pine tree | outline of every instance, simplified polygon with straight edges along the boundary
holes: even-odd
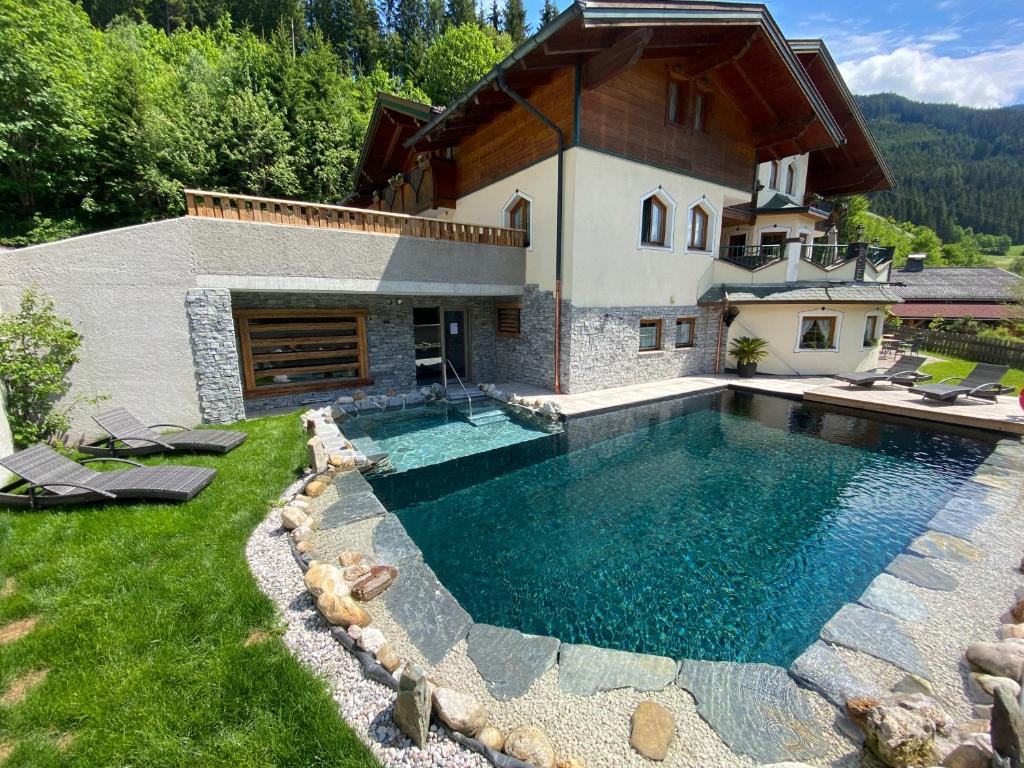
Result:
[[[372,0],[349,0],[352,31],[349,47],[352,70],[357,73],[366,74],[373,71],[380,55],[383,44],[380,21],[376,6]]]
[[[433,42],[436,38],[442,34],[446,27],[447,23],[445,8],[445,0],[426,0],[425,13],[425,37],[428,45]]]
[[[528,28],[526,24],[526,15],[523,0],[505,0],[505,4],[503,17],[503,30],[512,40],[515,45],[523,41],[528,33]]]
[[[395,32],[398,39],[404,43],[403,55],[397,60],[397,65],[392,73],[405,80],[418,81],[427,42],[426,32],[427,8],[422,0],[398,0],[396,11]]]
[[[449,25],[454,26],[461,26],[467,24],[474,24],[476,21],[476,9],[474,0],[447,0],[446,16]]]
[[[557,6],[552,0],[545,0],[541,15],[541,21],[540,19],[541,27],[551,22],[559,13]]]
[[[486,15],[484,1],[480,0],[480,3],[477,9],[477,25],[482,28],[486,27],[487,23],[487,17]]]
[[[491,0],[491,6],[488,21],[494,30],[500,30],[500,14],[497,2],[497,0]]]

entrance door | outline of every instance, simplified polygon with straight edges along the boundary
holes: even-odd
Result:
[[[462,309],[450,309],[444,308],[442,312],[443,351],[447,360],[451,363],[451,367],[444,366],[445,376],[450,375],[453,368],[464,382],[469,378],[468,355],[469,346],[468,331],[466,320],[466,311]]]

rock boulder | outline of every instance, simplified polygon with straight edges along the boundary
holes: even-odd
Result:
[[[355,624],[365,627],[371,623],[371,618],[358,602],[347,596],[340,596],[330,592],[323,592],[317,600],[317,607],[324,616],[327,621],[333,625],[345,627]]]
[[[630,745],[641,755],[652,760],[661,761],[665,759],[674,734],[675,722],[674,717],[668,709],[653,701],[648,700],[640,703],[633,712],[631,719]]]
[[[850,716],[865,733],[865,746],[885,764],[894,768],[904,768],[934,765],[937,761],[935,746],[936,737],[947,735],[948,719],[936,701],[922,694],[908,694],[894,697],[860,709],[856,718]]]
[[[452,730],[472,737],[487,725],[488,714],[485,708],[475,697],[470,694],[443,687],[438,687],[433,692],[433,700],[434,710],[441,721]]]
[[[428,739],[432,699],[431,685],[422,669],[418,665],[410,664],[405,669],[399,681],[399,688],[394,709],[393,718],[399,729],[419,747],[424,748]]]
[[[505,741],[504,752],[510,756],[526,762],[531,763],[539,768],[555,768],[555,754],[554,749],[549,739],[544,732],[534,726],[520,726],[510,732]]]
[[[497,728],[489,725],[484,727],[477,733],[475,738],[486,746],[498,752],[502,751],[505,743],[505,735]]]
[[[1004,677],[1019,681],[1024,673],[1024,644],[1011,641],[1004,641],[999,643],[985,642],[975,643],[968,647],[965,656],[972,669],[995,676]]]

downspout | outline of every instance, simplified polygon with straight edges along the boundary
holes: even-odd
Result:
[[[558,142],[557,157],[556,243],[555,254],[554,319],[554,392],[561,395],[560,369],[561,365],[561,296],[563,237],[563,168],[564,134],[558,126],[526,99],[510,87],[505,80],[504,72],[500,70],[496,81],[499,89],[511,98],[555,133]]]

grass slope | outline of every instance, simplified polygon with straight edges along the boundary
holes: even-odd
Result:
[[[376,761],[344,723],[324,685],[292,657],[280,641],[277,611],[259,590],[245,564],[244,543],[273,500],[304,463],[304,444],[293,415],[235,424],[250,435],[246,443],[225,457],[179,457],[178,462],[216,467],[220,473],[211,486],[188,504],[107,505],[36,513],[0,510],[0,579],[15,577],[14,593],[0,600],[0,627],[23,617],[39,616],[38,626],[26,636],[0,648],[0,693],[27,670],[49,669],[47,678],[15,706],[0,706],[0,750],[14,748],[3,768],[18,766],[374,766]],[[245,640],[256,630],[274,633],[268,640],[247,645]]]

